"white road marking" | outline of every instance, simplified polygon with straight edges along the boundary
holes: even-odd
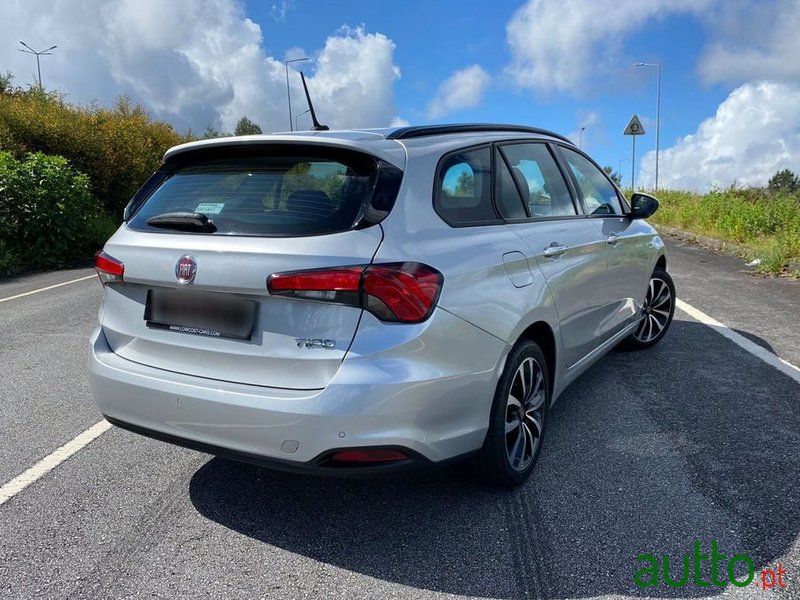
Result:
[[[800,383],[800,368],[767,350],[696,308],[677,298],[676,307],[696,320],[712,329],[748,352]]]
[[[64,282],[30,291],[5,298],[0,298],[0,303],[16,299],[60,287],[74,283],[87,280],[96,277],[96,275],[91,275]]]
[[[80,434],[1,487],[0,488],[0,506],[48,473],[112,427],[108,421],[102,420]]]

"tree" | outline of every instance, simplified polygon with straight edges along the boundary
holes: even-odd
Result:
[[[768,183],[768,190],[775,193],[794,193],[800,190],[800,179],[795,173],[788,169],[784,169],[775,173],[770,179]]]
[[[455,196],[461,197],[466,196],[474,196],[474,176],[471,172],[463,171],[458,175],[455,192]]]
[[[609,176],[617,185],[621,185],[621,177],[619,173],[614,171],[613,166],[604,166],[604,170]]]
[[[9,70],[4,73],[0,73],[0,94],[6,93],[10,93],[14,90],[13,81],[14,76]]]
[[[248,135],[252,135],[261,134],[262,132],[261,128],[255,123],[250,120],[244,115],[238,122],[235,128],[235,136]]]

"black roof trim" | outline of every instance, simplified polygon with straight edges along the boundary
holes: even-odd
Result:
[[[442,135],[458,133],[503,132],[516,132],[550,136],[573,145],[575,144],[566,137],[545,129],[520,125],[494,124],[455,124],[451,125],[410,126],[397,129],[388,135],[385,139],[394,140],[399,140],[438,135]]]

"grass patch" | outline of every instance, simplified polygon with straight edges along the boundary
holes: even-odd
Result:
[[[716,190],[704,195],[681,191],[663,190],[657,194],[662,206],[650,220],[654,223],[679,228],[699,235],[703,235],[746,246],[753,254],[747,258],[757,258],[761,260],[759,271],[774,274],[786,272],[790,264],[800,261],[800,194],[774,192],[760,188]]]

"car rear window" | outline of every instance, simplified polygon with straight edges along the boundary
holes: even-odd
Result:
[[[367,209],[373,193],[381,189],[382,203],[386,205],[385,186],[377,185],[381,169],[388,171],[397,179],[398,169],[365,155],[345,160],[326,156],[298,155],[292,156],[253,156],[203,160],[173,167],[169,175],[138,210],[127,225],[133,229],[163,233],[176,232],[169,228],[151,226],[146,222],[153,217],[173,213],[198,213],[207,217],[214,226],[212,235],[302,236],[339,232],[352,229]]]

